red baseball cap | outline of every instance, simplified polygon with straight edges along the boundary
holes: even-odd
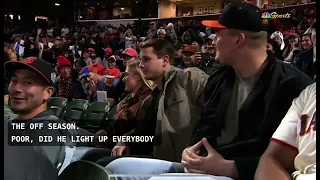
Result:
[[[128,48],[126,49],[121,53],[132,57],[138,57],[138,54],[136,50],[132,48]]]
[[[112,53],[112,49],[110,48],[106,48],[105,51],[105,53]]]
[[[189,52],[194,53],[198,52],[198,51],[197,47],[192,45],[190,45],[186,46],[183,50],[182,53]]]

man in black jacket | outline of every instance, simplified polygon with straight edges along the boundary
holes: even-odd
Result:
[[[260,157],[268,145],[270,138],[289,108],[293,99],[308,85],[312,83],[311,79],[296,69],[272,57],[268,57],[266,49],[267,45],[267,33],[262,22],[262,11],[254,5],[246,3],[234,3],[227,6],[222,13],[218,21],[202,21],[203,25],[212,27],[216,29],[216,37],[214,42],[216,46],[216,60],[222,65],[209,77],[205,93],[206,100],[199,123],[193,134],[191,142],[182,154],[181,164],[158,160],[127,158],[118,159],[110,163],[107,168],[116,174],[147,174],[174,173],[181,172],[211,175],[207,177],[188,177],[193,180],[221,179],[252,179]],[[153,177],[152,180],[167,179],[174,180],[179,179],[184,180],[189,178],[174,176],[167,177]],[[138,178],[117,178],[120,179],[146,179],[150,177]],[[142,170],[141,167],[149,167]]]

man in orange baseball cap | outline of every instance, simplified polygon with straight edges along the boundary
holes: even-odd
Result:
[[[185,47],[182,52],[183,56],[183,64],[180,64],[178,67],[182,69],[189,68],[187,67],[192,67],[194,66],[194,62],[197,51],[198,53],[199,51],[196,46],[190,45],[189,45]]]

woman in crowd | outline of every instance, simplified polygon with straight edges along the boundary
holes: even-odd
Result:
[[[133,45],[135,45],[136,39],[135,35],[134,37],[132,31],[133,30],[129,29],[124,33],[125,41],[125,48],[128,48],[132,46]]]
[[[169,37],[173,44],[174,45],[176,45],[178,42],[178,38],[176,32],[175,32],[173,23],[169,23],[166,27],[166,33],[168,37]]]
[[[192,43],[192,41],[190,33],[191,32],[185,31],[182,36],[181,39],[183,44],[186,44],[191,45]]]
[[[94,142],[94,146],[99,147],[103,147],[107,149],[94,149],[89,151],[83,156],[83,160],[97,161],[97,163],[102,165],[106,165],[105,160],[101,159],[99,162],[99,158],[107,156],[111,154],[111,150],[115,144],[112,141],[112,136],[116,136],[123,135],[128,132],[132,130],[136,122],[136,118],[138,110],[141,105],[146,99],[150,97],[151,92],[153,88],[153,82],[145,80],[142,72],[139,66],[139,62],[135,61],[128,64],[126,69],[125,76],[123,80],[125,84],[125,91],[129,93],[126,98],[121,101],[118,105],[114,117],[113,123],[109,126],[104,128],[96,133],[96,138]],[[97,142],[98,136],[102,136],[107,135],[110,140],[106,143],[102,144]]]
[[[86,99],[86,95],[83,90],[81,82],[78,79],[78,74],[73,72],[76,72],[72,70],[72,66],[70,62],[66,57],[62,56],[58,56],[56,68],[60,75],[60,77],[56,83],[55,85],[56,95],[56,96],[61,97],[68,99],[68,101],[72,101],[74,99]]]
[[[283,55],[282,57],[285,48],[285,44],[283,34],[279,31],[277,31],[273,33],[272,34],[270,38],[271,39],[275,42],[275,46],[273,47],[274,51],[274,53],[275,57],[281,60],[285,59],[283,57]]]
[[[10,44],[8,43],[4,43],[4,52],[8,54],[10,62],[11,61],[15,61],[19,60],[17,58],[17,56],[14,50]]]
[[[297,33],[293,33],[289,35],[288,36],[287,38],[289,42],[288,44],[289,44],[285,49],[283,54],[284,60],[285,61],[287,62],[291,62],[293,57],[294,56],[300,53],[300,46],[301,48],[300,44],[299,35]]]

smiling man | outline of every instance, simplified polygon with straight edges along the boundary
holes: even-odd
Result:
[[[10,123],[25,123],[26,127],[21,133],[30,136],[34,141],[40,135],[50,135],[54,137],[64,135],[60,130],[49,130],[45,128],[37,130],[30,130],[28,125],[32,122],[46,122],[59,119],[49,110],[47,110],[47,102],[54,92],[53,84],[55,80],[56,76],[55,72],[51,65],[43,60],[35,57],[30,57],[23,61],[13,61],[5,63],[5,70],[12,75],[11,81],[9,85],[8,90],[10,97],[10,108],[17,114],[16,118],[10,121]],[[64,162],[64,143],[60,143],[55,146],[41,146],[43,151],[54,166],[58,167]]]

